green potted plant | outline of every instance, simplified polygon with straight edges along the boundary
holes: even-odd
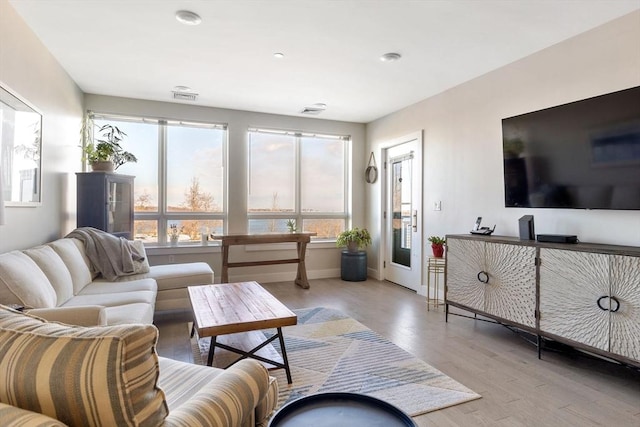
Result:
[[[290,233],[294,233],[297,231],[296,220],[294,219],[288,219],[286,223],[287,228]]]
[[[437,236],[430,236],[428,239],[429,243],[430,241],[434,257],[438,258],[442,258],[444,254],[444,246],[446,242],[444,238]]]
[[[336,245],[340,247],[345,247],[351,252],[357,252],[360,248],[364,248],[372,243],[371,237],[367,229],[361,229],[357,227],[349,230],[346,230],[338,235],[336,242]]]
[[[128,135],[117,127],[109,124],[105,124],[98,129],[99,137],[93,142],[86,140],[83,149],[83,161],[87,161],[91,166],[93,171],[111,171],[115,170],[120,166],[128,162],[137,162],[136,156],[122,148],[120,142]]]

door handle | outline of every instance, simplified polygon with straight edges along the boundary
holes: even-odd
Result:
[[[414,210],[412,216],[412,227],[414,232],[417,232],[417,218],[418,214],[417,210]]]

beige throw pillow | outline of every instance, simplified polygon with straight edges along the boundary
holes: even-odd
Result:
[[[45,274],[29,256],[19,251],[13,251],[4,254],[0,254],[0,303],[5,304],[16,304],[23,305],[30,308],[51,308],[56,306],[57,302],[57,296],[55,291]]]

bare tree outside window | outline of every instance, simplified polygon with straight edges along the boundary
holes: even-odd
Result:
[[[212,195],[202,189],[199,178],[192,177],[188,188],[184,193],[184,200],[181,204],[181,208],[187,212],[211,212],[214,208],[214,199]],[[208,228],[205,224],[206,220],[186,220],[182,222],[182,233],[188,235],[191,240],[200,240],[202,233],[208,234]]]

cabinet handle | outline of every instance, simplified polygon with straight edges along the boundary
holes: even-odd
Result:
[[[612,296],[611,299],[612,300],[616,303],[615,309],[609,310],[612,312],[616,312],[618,311],[620,307],[620,303],[618,299],[617,298]]]
[[[601,304],[601,300],[608,298],[610,298],[607,296],[602,296],[597,300],[597,304],[600,309],[604,311],[609,311],[609,309],[602,306]]]
[[[478,281],[479,281],[486,284],[489,282],[489,277],[488,273],[484,271],[480,271],[477,275],[477,277]]]

